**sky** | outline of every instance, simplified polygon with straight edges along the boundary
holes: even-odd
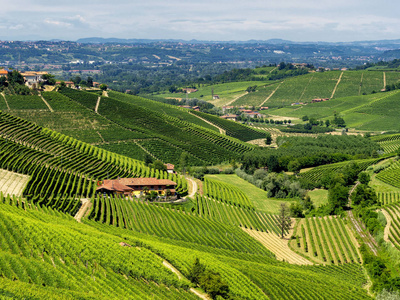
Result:
[[[252,39],[265,40],[276,38],[302,42],[309,41],[343,42],[367,40],[400,39],[400,18],[398,13],[400,8],[400,1],[385,0],[254,0],[250,2],[239,0],[179,0],[113,0],[71,0],[67,1],[19,0],[0,5],[0,40],[48,40],[53,39],[74,40],[87,37],[157,39],[170,39],[227,41],[229,40],[244,41]]]

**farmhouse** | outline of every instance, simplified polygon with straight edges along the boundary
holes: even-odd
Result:
[[[169,173],[175,173],[174,169],[174,165],[169,163],[165,164],[164,165],[166,166],[168,174]]]
[[[243,113],[244,116],[252,118],[262,118],[262,114],[259,114],[261,113],[250,111],[252,112],[247,112]]]
[[[193,93],[199,91],[197,89],[193,88],[183,88],[182,91],[187,93],[188,94]]]
[[[70,81],[64,81],[65,85],[68,87],[73,87],[75,86],[74,82]],[[56,85],[60,85],[61,83],[61,81],[57,81],[56,84]]]
[[[233,121],[237,121],[238,116],[233,114],[226,114],[228,115],[224,115],[220,117],[220,118]]]
[[[160,195],[165,195],[168,189],[172,194],[175,194],[176,183],[172,181],[167,179],[145,178],[118,178],[120,179],[109,180],[105,180],[100,184],[96,190],[97,193],[108,194],[106,195],[115,194],[120,195],[131,196],[142,195],[144,190],[152,191],[156,191]]]
[[[34,84],[38,84],[39,82],[43,81],[42,76],[49,73],[45,72],[25,72],[20,74],[24,77],[25,83],[26,85],[30,86]]]
[[[8,71],[4,69],[0,69],[0,77],[5,76],[9,75],[8,74]]]
[[[312,99],[311,103],[316,103],[320,102],[327,101],[330,99],[328,98],[319,98],[315,99]]]

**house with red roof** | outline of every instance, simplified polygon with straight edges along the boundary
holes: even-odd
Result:
[[[109,195],[112,194],[128,196],[135,196],[142,195],[144,191],[154,191],[161,195],[165,195],[168,189],[172,194],[176,194],[176,189],[177,183],[168,179],[144,178],[117,178],[119,179],[108,180],[104,180],[101,182],[96,190],[97,193],[105,194]]]

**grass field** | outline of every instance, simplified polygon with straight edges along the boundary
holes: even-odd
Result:
[[[308,104],[303,106],[297,106],[268,110],[269,114],[284,116],[289,119],[293,117],[301,118],[303,116],[315,117],[322,120],[328,119],[332,120],[335,112],[340,114],[344,119],[348,127],[360,130],[371,131],[400,130],[400,124],[397,122],[398,112],[400,108],[400,94],[398,90],[392,92],[371,94],[369,95],[354,96],[330,100],[325,102]]]
[[[323,189],[315,189],[313,190],[308,192],[308,194],[310,197],[316,208],[320,207],[320,206],[328,203],[328,191]]]
[[[246,194],[253,204],[256,209],[260,211],[277,214],[279,212],[280,204],[283,203],[290,205],[294,200],[289,199],[284,201],[271,198],[267,198],[267,192],[258,188],[250,183],[242,179],[236,175],[206,175],[207,178],[215,179],[224,182],[231,184],[237,187]]]
[[[224,83],[199,87],[197,92],[187,94],[187,98],[196,98],[208,101],[213,104],[217,106],[222,106],[228,103],[241,95],[245,94],[248,87],[256,85],[259,86],[263,86],[272,82],[266,81],[244,81],[242,82],[236,82]],[[186,94],[182,93],[167,93],[158,95],[156,95],[165,98],[186,98]],[[214,95],[218,95],[220,99],[216,100],[212,100],[212,90],[214,93]]]

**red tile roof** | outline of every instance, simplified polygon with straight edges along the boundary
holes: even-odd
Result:
[[[177,185],[177,183],[167,179],[145,178],[122,178],[118,180],[121,184],[129,186],[140,186],[159,185]]]

